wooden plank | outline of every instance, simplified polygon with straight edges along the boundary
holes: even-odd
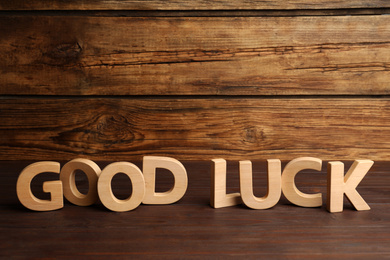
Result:
[[[0,107],[0,160],[39,160],[43,159],[66,160],[81,156],[97,160],[139,160],[146,155],[170,156],[182,160],[207,160],[220,157],[233,160],[246,159],[275,159],[290,160],[297,157],[310,156],[331,160],[340,159],[349,160],[358,159],[385,160],[389,158],[390,150],[389,135],[390,99],[321,98],[307,99],[254,99],[250,98],[228,99],[109,99],[78,99],[11,99],[3,98]]]
[[[109,17],[28,16],[18,17],[0,17],[0,74],[0,94],[5,95],[212,95],[385,95],[389,94],[390,66],[390,16],[296,17],[173,17],[169,18],[153,17],[145,18]]]
[[[22,0],[16,0],[12,1],[0,1],[0,10],[256,10],[263,9],[267,10],[278,9],[329,9],[352,8],[381,8],[390,7],[390,3],[385,0],[352,0],[348,1],[336,0],[292,0],[288,1],[278,0],[255,0],[251,1],[241,0],[218,0],[214,1],[200,0],[189,1],[181,0],[174,0],[170,1],[160,0],[103,0],[93,1],[89,0],[75,1],[63,1],[57,0],[48,2],[43,0],[28,1]]]

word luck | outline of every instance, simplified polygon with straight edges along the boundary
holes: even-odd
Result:
[[[146,156],[143,160],[143,172],[134,164],[127,162],[119,162],[111,163],[102,170],[93,161],[86,159],[75,159],[65,164],[61,170],[58,162],[45,161],[34,163],[28,166],[21,172],[17,182],[17,195],[21,203],[27,208],[37,211],[48,211],[63,208],[63,197],[73,204],[81,206],[88,206],[93,204],[99,199],[105,207],[113,211],[122,212],[133,210],[141,204],[173,204],[182,198],[187,190],[188,181],[186,170],[182,164],[176,159],[164,157]],[[239,161],[240,185],[240,193],[226,194],[226,161],[222,159],[214,159],[211,174],[211,196],[210,203],[212,207],[218,208],[236,205],[242,202],[248,207],[254,209],[267,209],[276,205],[280,199],[282,193],[293,204],[304,207],[322,207],[322,193],[307,194],[300,191],[295,184],[295,177],[299,171],[310,169],[320,171],[323,163],[320,159],[309,157],[305,157],[291,160],[281,172],[281,161],[276,159],[268,160],[268,192],[263,198],[255,197],[253,193],[252,174],[252,165],[250,161]],[[357,191],[356,188],[372,166],[374,162],[369,160],[356,160],[344,177],[344,165],[340,162],[329,162],[327,170],[328,174],[327,181],[327,208],[329,212],[342,212],[344,194],[358,211],[371,209]],[[53,181],[47,181],[43,183],[43,191],[51,194],[50,200],[42,200],[35,197],[31,191],[31,181],[37,175],[46,172],[53,172],[59,174],[59,180]],[[112,191],[111,182],[113,177],[118,173],[122,173],[128,176],[132,185],[132,193],[129,198],[123,200],[116,198]],[[173,174],[174,180],[173,188],[166,192],[155,192],[156,168],[163,168],[168,170]],[[81,193],[76,186],[75,175],[77,170],[83,171],[88,178],[89,189],[87,194]]]

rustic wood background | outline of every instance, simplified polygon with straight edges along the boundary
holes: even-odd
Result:
[[[169,156],[183,160],[207,160],[219,157],[232,160],[278,158],[286,161],[299,156],[312,156],[327,160],[347,160],[358,159],[387,160],[390,156],[390,0],[343,0],[247,1],[243,0],[195,1],[132,0],[32,1],[0,1],[0,160],[66,160],[82,157],[98,160],[140,160],[145,155]]]

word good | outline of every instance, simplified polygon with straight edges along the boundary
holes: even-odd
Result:
[[[121,212],[135,209],[141,204],[168,204],[175,203],[183,197],[187,189],[188,183],[187,173],[183,165],[176,159],[164,157],[146,156],[143,160],[143,172],[134,164],[127,162],[121,162],[111,163],[102,170],[92,161],[85,159],[76,159],[67,163],[60,169],[60,163],[51,161],[33,163],[25,168],[21,173],[17,182],[17,195],[21,203],[29,209],[39,211],[46,211],[59,209],[63,207],[63,197],[73,204],[81,206],[89,206],[96,202],[99,198],[103,205],[113,211]],[[210,203],[212,207],[217,208],[232,206],[242,202],[251,209],[269,209],[278,203],[282,192],[291,203],[304,207],[320,207],[322,203],[322,194],[307,194],[302,192],[296,187],[294,179],[298,172],[306,169],[321,170],[322,162],[319,158],[304,157],[292,160],[285,167],[282,174],[280,160],[268,160],[268,194],[261,198],[253,196],[252,171],[251,161],[240,161],[240,193],[226,194],[226,161],[222,159],[214,159],[211,175],[211,196]],[[356,160],[344,177],[344,164],[340,162],[329,162],[328,166],[327,203],[327,209],[331,212],[343,212],[343,201],[344,193],[357,210],[369,210],[370,207],[355,189],[375,162],[367,160]],[[46,172],[52,172],[60,174],[60,180],[43,182],[43,191],[51,194],[51,200],[40,200],[33,195],[30,187],[32,179],[37,175]],[[132,182],[132,193],[129,198],[122,200],[116,198],[112,191],[111,180],[117,173],[125,173]],[[173,188],[166,192],[155,192],[156,168],[163,168],[168,170],[173,174],[174,180]],[[81,170],[86,174],[89,184],[89,189],[87,194],[80,193],[75,182],[75,170]]]
[[[169,204],[174,203],[183,197],[186,191],[188,182],[186,170],[180,162],[172,158],[148,156],[143,158],[143,174],[136,165],[128,162],[118,162],[112,163],[107,166],[101,171],[98,165],[92,161],[87,159],[75,159],[65,164],[60,171],[60,164],[57,162],[46,161],[34,163],[26,167],[21,173],[17,182],[17,195],[21,203],[27,208],[37,211],[47,211],[59,209],[63,207],[63,197],[73,204],[80,206],[88,206],[94,204],[99,198],[103,205],[110,210],[119,212],[128,211],[137,208],[141,203],[146,204]],[[37,175],[46,172],[52,172],[60,174],[60,180],[56,181],[48,181],[43,183],[43,191],[51,194],[51,200],[42,200],[35,197],[31,191],[31,180]],[[112,178],[118,173],[122,173],[128,176],[132,184],[132,193],[130,197],[124,200],[117,199],[112,192],[111,183]],[[156,168],[164,168],[170,171],[174,177],[174,185],[168,192],[155,192],[155,184]],[[89,190],[87,194],[80,193],[75,182],[75,174],[76,170],[82,170],[88,178]]]

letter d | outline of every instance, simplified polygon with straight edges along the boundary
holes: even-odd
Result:
[[[142,202],[144,204],[169,204],[174,203],[181,199],[184,195],[187,189],[188,184],[188,180],[186,171],[184,167],[178,160],[171,158],[165,157],[145,156],[143,159],[143,173],[145,181],[145,196]],[[169,170],[173,174],[174,178],[174,185],[169,191],[165,192],[155,192],[156,168],[163,168]]]

